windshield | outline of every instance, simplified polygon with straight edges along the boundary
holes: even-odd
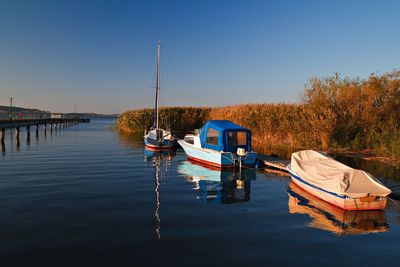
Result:
[[[231,146],[246,146],[247,142],[247,132],[228,132],[228,145]]]
[[[206,143],[211,145],[218,146],[219,133],[218,131],[211,128],[209,128],[207,134],[207,136]]]

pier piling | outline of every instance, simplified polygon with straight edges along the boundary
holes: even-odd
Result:
[[[4,143],[5,135],[5,128],[1,128],[0,135],[1,144],[2,143]]]
[[[15,137],[18,138],[19,138],[20,129],[21,128],[17,127],[15,129]]]
[[[17,150],[20,146],[20,139],[19,137],[20,129],[21,128],[17,127],[16,126],[15,131],[16,146]]]
[[[30,126],[28,126],[30,125],[26,126],[27,136],[26,143],[27,141],[27,146],[30,146]]]

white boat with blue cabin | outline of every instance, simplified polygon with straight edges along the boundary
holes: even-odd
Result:
[[[151,148],[158,149],[168,149],[174,147],[177,143],[177,138],[168,131],[164,129],[159,128],[159,115],[158,108],[159,102],[160,80],[160,40],[158,46],[157,69],[156,89],[155,108],[154,125],[149,132],[145,131],[144,140],[146,146]]]
[[[248,166],[252,166],[256,163],[257,153],[251,150],[251,131],[232,122],[227,120],[210,120],[200,129],[197,134],[189,134],[185,136],[183,140],[179,140],[178,142],[182,148],[183,148],[189,159],[220,168],[240,166],[243,165]]]

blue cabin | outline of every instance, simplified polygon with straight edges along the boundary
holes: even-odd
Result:
[[[251,131],[232,122],[227,120],[210,120],[199,130],[200,140],[202,148],[206,148],[211,149],[216,151],[220,151],[236,153],[238,148],[243,148],[247,152],[251,152]]]

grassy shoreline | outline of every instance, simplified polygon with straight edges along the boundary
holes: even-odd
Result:
[[[372,74],[369,78],[364,80],[358,79],[342,78],[337,74],[323,79],[313,78],[305,86],[301,103],[297,104],[248,104],[209,108],[185,107],[166,107],[160,109],[160,123],[162,127],[181,133],[190,132],[202,126],[206,121],[214,119],[227,119],[251,130],[253,134],[252,140],[254,145],[284,147],[308,149],[317,149],[345,153],[366,152],[371,154],[368,158],[374,158],[395,165],[399,165],[400,155],[400,71],[395,70],[391,73],[379,75]],[[154,113],[154,109],[140,109],[123,112],[119,117],[117,122],[119,129],[126,131],[144,131],[152,126]]]
[[[323,146],[325,137],[319,134],[318,129],[312,129],[312,123],[301,126],[302,132],[288,132],[284,125],[293,126],[286,123],[278,123],[280,118],[270,118],[262,124],[275,125],[270,128],[270,133],[265,127],[263,131],[259,129],[264,125],[255,125],[251,122],[251,118],[255,116],[254,112],[249,112],[247,116],[243,117],[236,116],[244,109],[252,110],[254,108],[261,110],[266,109],[268,110],[273,108],[278,110],[287,109],[300,109],[301,107],[291,104],[280,104],[276,105],[268,104],[250,104],[243,105],[215,108],[170,107],[161,109],[162,119],[160,122],[162,127],[171,128],[173,132],[178,133],[182,138],[183,135],[201,127],[205,122],[211,119],[227,119],[252,130],[253,134],[252,141],[253,145],[259,147],[269,147],[284,148],[292,150],[309,149],[317,149],[348,156],[368,160],[375,160],[383,162],[393,166],[400,166],[400,159],[380,153],[373,149],[358,149],[350,147],[331,147]],[[138,110],[127,111],[121,114],[118,119],[116,128],[122,131],[129,132],[144,132],[145,128],[149,129],[152,125],[154,113],[154,109],[142,109]],[[173,124],[169,127],[168,122],[172,120],[166,118],[170,115],[175,114],[172,121],[185,121],[187,123]],[[190,120],[184,119],[187,114],[192,114]]]

